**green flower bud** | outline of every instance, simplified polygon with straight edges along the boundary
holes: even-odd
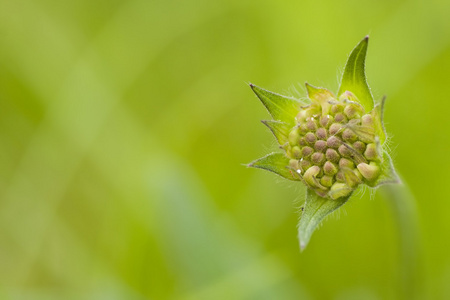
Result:
[[[322,140],[319,140],[315,143],[314,148],[315,150],[319,152],[324,152],[327,148],[327,142]]]
[[[314,152],[313,148],[309,147],[310,146],[305,146],[304,148],[303,146],[301,153],[304,158],[308,157]]]
[[[317,137],[313,134],[315,133],[309,132],[305,135],[305,138],[306,142],[310,145],[314,145],[317,140]]]
[[[335,122],[342,123],[347,123],[348,120],[346,116],[342,113],[337,113],[335,116]]]
[[[380,168],[373,162],[369,163],[371,164],[362,163],[358,164],[357,168],[364,178],[368,180],[368,181],[372,181],[376,179],[379,176],[380,172]]]
[[[379,156],[377,152],[377,147],[375,143],[371,143],[369,144],[368,144],[364,153],[364,156],[369,160],[376,160],[380,157]]]
[[[314,165],[319,166],[321,166],[325,161],[325,155],[323,153],[319,152],[314,152],[311,157],[311,161]]]
[[[317,138],[321,139],[322,140],[326,140],[328,135],[327,136],[327,131],[326,129],[321,127],[317,129],[316,134]]]
[[[342,143],[337,137],[333,136],[332,136],[327,139],[327,146],[330,148],[338,149],[339,147]]]
[[[353,148],[358,151],[358,152],[362,154],[362,152],[363,154],[366,148],[366,146],[363,142],[359,141],[355,141],[357,142],[353,143]]]
[[[291,148],[291,156],[296,158],[300,158],[302,155],[302,151],[299,146],[295,146]]]
[[[335,175],[338,171],[338,167],[336,165],[329,161],[326,161],[323,167],[324,174],[331,176]]]
[[[353,169],[355,168],[355,164],[350,160],[345,158],[341,158],[339,161],[339,167],[342,168],[346,168]]]
[[[336,150],[330,148],[326,150],[326,159],[334,163],[338,163],[340,159],[340,156]]]
[[[310,120],[309,118],[306,124],[306,126],[309,132],[310,130],[311,132],[317,130],[317,125],[314,119],[310,118]]]
[[[298,170],[299,168],[299,161],[295,159],[291,159],[289,162],[289,167],[295,170]]]
[[[335,135],[339,133],[342,128],[342,124],[338,123],[334,123],[330,126],[329,131],[330,135]]]
[[[350,143],[352,143],[356,141],[357,140],[357,136],[356,135],[353,131],[349,129],[345,129],[343,133],[342,134],[342,139],[347,142]]]
[[[321,116],[320,121],[320,125],[324,128],[328,128],[333,122],[334,118],[332,116],[328,115],[323,115],[325,116]]]
[[[301,170],[306,171],[308,169],[312,166],[312,163],[308,160],[303,159],[303,160],[300,161],[300,166]]]
[[[320,183],[324,186],[326,187],[330,187],[332,186],[334,181],[333,176],[325,175],[320,179]]]
[[[352,153],[350,149],[348,149],[348,147],[344,145],[340,145],[338,149],[340,155],[344,157],[351,157]]]
[[[348,195],[352,192],[353,189],[352,189],[345,184],[343,183],[335,183],[331,188],[329,194],[330,198],[334,200],[338,199],[339,198],[344,197]]]

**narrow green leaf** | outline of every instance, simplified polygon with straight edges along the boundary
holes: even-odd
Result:
[[[277,140],[280,145],[282,145],[288,142],[288,136],[292,126],[290,126],[286,123],[278,121],[270,120],[262,120],[261,122],[269,128]]]
[[[256,86],[250,83],[250,86],[255,94],[261,101],[273,118],[275,120],[281,121],[291,125],[295,125],[295,118],[299,111],[301,103],[294,99],[271,92]]]
[[[290,180],[296,181],[300,181],[300,177],[293,172],[289,167],[289,159],[284,154],[280,153],[272,153],[254,161],[247,165],[249,167],[258,168],[266,170],[274,173],[280,176]]]
[[[307,245],[314,231],[324,218],[338,208],[347,202],[351,195],[333,200],[325,198],[320,197],[314,192],[307,188],[306,197],[306,201],[303,208],[303,212],[298,226],[298,236],[301,250],[303,250]]]
[[[366,80],[365,71],[365,59],[367,51],[369,37],[367,35],[352,51],[347,61],[341,81],[339,90],[338,95],[339,96],[346,91],[350,91],[356,96],[363,107],[365,108],[366,112],[370,112],[373,108],[374,104],[373,98],[369,87]]]

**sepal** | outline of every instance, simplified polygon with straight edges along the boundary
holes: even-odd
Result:
[[[355,95],[359,102],[364,108],[366,112],[370,112],[374,105],[374,101],[368,85],[366,80],[365,71],[365,60],[367,51],[368,43],[368,36],[366,36],[352,51],[348,59],[342,76],[339,90],[338,95],[345,93],[346,91],[350,91]]]
[[[290,163],[290,159],[285,156],[284,154],[280,153],[272,153],[254,161],[247,165],[247,167],[260,168],[274,173],[280,176],[290,180],[297,181],[301,181],[300,177],[294,173],[294,171],[289,167]]]
[[[280,95],[261,88],[252,84],[249,84],[253,91],[263,104],[271,115],[274,120],[281,121],[291,125],[291,127],[295,125],[295,118],[300,108],[301,103],[295,99]]]

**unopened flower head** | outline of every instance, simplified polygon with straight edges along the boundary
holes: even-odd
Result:
[[[299,235],[302,249],[306,246],[313,231],[324,217],[345,203],[359,186],[364,184],[370,187],[376,187],[382,184],[399,182],[392,165],[391,159],[384,146],[386,139],[383,123],[383,114],[384,98],[376,104],[365,79],[365,60],[369,37],[365,37],[352,51],[347,61],[338,92],[334,94],[327,89],[306,84],[308,101],[304,102],[263,89],[251,84],[251,88],[270,113],[273,119],[262,122],[273,132],[283,152],[272,153],[252,162],[247,166],[268,170],[290,180],[303,182],[307,187],[307,196],[299,226]]]

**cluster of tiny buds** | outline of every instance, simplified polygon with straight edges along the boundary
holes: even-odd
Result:
[[[378,139],[375,133],[374,115],[365,112],[363,107],[356,100],[355,96],[349,92],[345,92],[337,99],[331,98],[321,103],[314,102],[306,107],[302,107],[296,118],[296,125],[290,132],[288,138],[289,142],[282,146],[290,160],[289,167],[307,186],[315,191],[319,196],[335,199],[349,195],[360,183],[366,183],[370,185],[376,181],[380,174],[380,163],[382,158]]]

